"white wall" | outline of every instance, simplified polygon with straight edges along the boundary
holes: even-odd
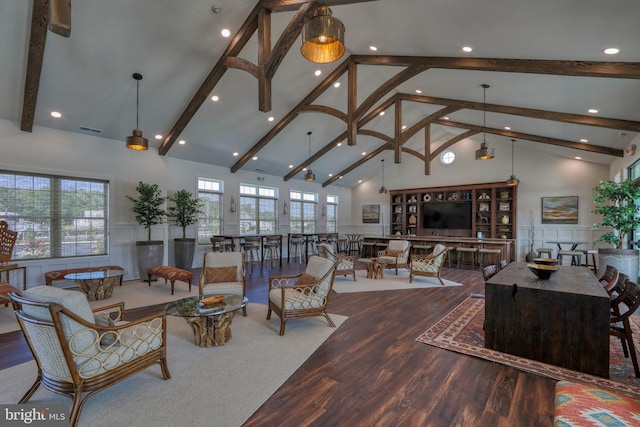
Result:
[[[529,211],[534,215],[534,248],[548,246],[547,241],[562,240],[582,240],[592,242],[600,235],[590,229],[598,218],[591,213],[593,206],[591,190],[602,179],[608,179],[609,167],[572,159],[558,157],[527,149],[526,142],[516,142],[515,157],[515,175],[519,178],[517,214],[517,247],[518,259],[523,259],[529,249]],[[479,144],[470,140],[464,140],[454,145],[456,160],[453,165],[443,166],[438,159],[431,162],[431,175],[424,176],[424,163],[416,157],[403,153],[401,164],[394,164],[391,155],[387,154],[385,164],[385,185],[389,190],[496,182],[506,181],[511,176],[511,144],[489,143],[495,150],[496,158],[485,161],[475,160],[474,153]],[[382,234],[382,225],[362,224],[360,207],[364,204],[380,204],[387,234],[390,205],[390,196],[377,194],[381,183],[381,175],[361,184],[353,190],[352,225],[364,234]],[[579,196],[579,223],[575,225],[561,225],[541,224],[541,196]]]
[[[22,132],[17,123],[0,119],[0,144],[1,148],[0,168],[13,171],[36,172],[87,178],[96,178],[110,180],[110,248],[107,256],[19,262],[27,267],[27,282],[29,286],[44,283],[43,272],[56,269],[114,264],[121,265],[128,272],[124,280],[131,280],[139,277],[135,260],[135,241],[147,239],[145,230],[136,223],[131,209],[132,203],[126,196],[136,197],[135,189],[139,181],[158,183],[165,196],[183,188],[196,193],[197,176],[224,180],[225,190],[225,233],[238,233],[238,212],[231,213],[229,207],[231,196],[238,200],[239,183],[261,184],[278,187],[280,191],[280,205],[279,232],[285,236],[288,231],[288,215],[282,215],[283,200],[289,201],[290,189],[318,192],[321,204],[325,204],[327,194],[339,195],[340,204],[338,215],[340,223],[348,223],[351,219],[351,190],[335,186],[324,188],[318,183],[310,183],[300,180],[285,181],[279,177],[240,171],[233,175],[228,168],[181,160],[158,155],[157,150],[135,152],[126,148],[124,142],[34,126],[33,133]],[[171,247],[173,238],[181,236],[181,228],[172,225],[164,224],[152,228],[152,239],[165,240],[165,264],[173,264]],[[209,248],[203,245],[198,250],[193,266],[201,266],[203,253]],[[326,218],[319,215],[318,229],[323,232],[326,228]],[[195,237],[195,226],[187,230],[188,237]],[[264,181],[258,181],[258,176],[264,177]]]

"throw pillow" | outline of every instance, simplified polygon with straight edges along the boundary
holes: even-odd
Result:
[[[214,283],[235,282],[236,280],[237,266],[230,266],[228,267],[206,267],[206,283]]]
[[[302,273],[302,275],[296,280],[295,285],[298,286],[303,286],[307,285],[314,284],[316,281],[314,277],[306,273]]]
[[[115,324],[111,318],[105,313],[101,312],[94,315],[95,324],[98,326],[109,327],[115,326]],[[110,332],[99,331],[102,335],[100,341],[101,347],[108,347],[116,341],[117,334],[114,332],[108,331]]]
[[[386,249],[386,255],[392,257],[401,257],[405,251],[401,250]]]

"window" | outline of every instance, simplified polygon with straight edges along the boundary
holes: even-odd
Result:
[[[218,180],[203,178],[198,178],[198,198],[203,201],[203,213],[199,219],[198,224],[197,240],[198,244],[209,244],[211,236],[223,234],[223,182]]]
[[[290,233],[316,233],[316,207],[318,199],[318,195],[314,193],[309,193],[297,191],[290,191]]]
[[[278,188],[247,184],[240,184],[240,234],[275,234],[277,231],[277,214]]]
[[[455,154],[452,150],[448,149],[443,152],[440,157],[440,160],[443,165],[449,165],[453,163],[455,159]]]
[[[60,176],[0,171],[0,217],[8,222],[10,229],[19,232],[13,253],[13,259],[19,260],[104,255],[108,254],[108,209],[109,181],[86,179],[80,179]]]
[[[334,195],[327,195],[327,206],[326,211],[327,225],[326,225],[328,233],[338,233],[338,221],[337,217],[338,205],[338,196]]]

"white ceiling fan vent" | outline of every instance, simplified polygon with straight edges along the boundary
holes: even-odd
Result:
[[[93,128],[86,126],[80,126],[80,130],[97,134],[101,134],[103,130],[99,129]]]

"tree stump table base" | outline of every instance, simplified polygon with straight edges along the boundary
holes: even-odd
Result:
[[[367,273],[366,277],[370,279],[384,279],[384,268],[386,267],[386,263],[381,263],[377,261],[365,262],[365,264]]]
[[[234,316],[234,312],[228,312],[219,315],[202,317],[185,317],[185,319],[191,327],[194,334],[194,344],[201,347],[207,347],[222,346],[232,338],[231,329],[231,324]]]

